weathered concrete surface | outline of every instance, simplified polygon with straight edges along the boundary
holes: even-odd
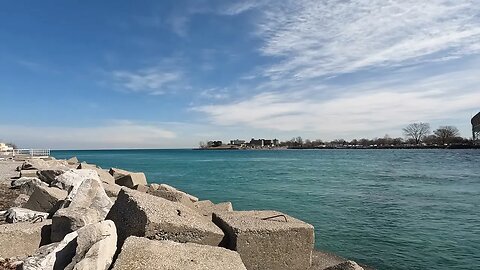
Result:
[[[135,173],[131,173],[115,180],[115,183],[121,186],[125,186],[131,188],[132,188],[137,185],[147,185],[147,181],[145,176],[144,173],[141,173],[137,172]]]
[[[192,195],[177,189],[176,188],[166,184],[161,184],[155,189],[157,190],[174,191],[182,193],[189,198],[192,202],[196,202],[200,200],[196,197]]]
[[[78,169],[87,169],[94,170],[98,168],[97,165],[91,164],[89,164],[85,162],[80,162],[77,168]]]
[[[11,183],[11,187],[15,189],[19,189],[21,194],[31,195],[35,189],[36,186],[41,186],[48,187],[48,184],[47,184],[36,177],[21,177],[21,178],[13,180]]]
[[[173,202],[177,202],[182,204],[190,208],[195,209],[195,207],[192,201],[187,197],[185,193],[182,193],[177,191],[157,190],[152,190],[154,191],[149,191],[148,193],[155,196],[160,197]]]
[[[99,212],[101,216],[105,217],[110,210],[113,204],[103,188],[101,182],[95,179],[85,179],[80,185],[75,194],[69,194],[70,200],[68,207],[75,208],[88,208],[95,209]]]
[[[43,221],[46,220],[49,214],[45,212],[34,211],[29,209],[15,207],[11,207],[13,208],[8,209],[5,214],[5,218],[6,222],[10,223],[25,222],[30,222],[35,220],[39,220]]]
[[[287,269],[303,270],[311,268],[311,257],[314,244],[314,228],[309,224],[294,218],[275,211],[234,211],[232,212],[221,212],[213,213],[213,220],[226,234],[226,245],[229,249],[236,250],[240,255],[248,270]],[[277,218],[270,218],[278,215],[284,215]]]
[[[74,255],[75,255],[76,247],[77,232],[72,232],[66,236],[62,241],[43,246],[36,251],[35,254],[25,259],[24,258],[23,270],[60,270],[65,268],[71,261]]]
[[[118,179],[123,177],[131,173],[133,173],[132,172],[116,168],[110,168],[109,173],[114,177],[115,181]]]
[[[15,257],[25,257],[34,254],[39,247],[44,244],[48,244],[50,236],[49,233],[51,221],[47,220],[47,221],[35,223],[26,222],[11,224],[6,224],[0,225],[0,257],[6,258]]]
[[[223,238],[223,232],[213,223],[197,213],[196,211],[181,204],[172,202],[161,198],[137,191],[123,188],[119,194],[115,203],[106,218],[114,221],[117,228],[120,246],[126,238],[132,235],[145,237],[150,239],[161,240],[171,240],[179,242],[192,242],[201,244],[217,246]]]
[[[353,261],[347,261],[327,268],[324,269],[326,270],[365,270],[355,262]]]
[[[106,193],[109,197],[117,197],[122,187],[116,184],[101,183]]]
[[[85,169],[71,169],[58,176],[53,182],[52,180],[51,186],[55,186],[61,189],[68,191],[69,193],[77,189],[84,180],[89,179],[93,179],[100,180],[99,176],[95,170]],[[73,192],[76,193],[76,191]]]
[[[45,212],[52,214],[60,207],[67,195],[66,191],[53,187],[36,186],[34,191],[27,202],[23,207],[29,209],[36,211]]]
[[[173,269],[206,270],[246,270],[238,253],[223,248],[201,245],[190,243],[178,243],[170,241],[154,241],[133,236],[128,238],[123,246],[120,254],[114,265],[114,270],[140,270]]]
[[[196,210],[201,214],[206,217],[210,218],[212,217],[212,213],[217,212],[228,212],[233,211],[233,207],[231,202],[224,202],[216,204],[213,203],[209,200],[203,200],[205,201],[200,201],[193,203]]]
[[[20,177],[38,177],[37,175],[38,171],[36,170],[21,170],[20,173]]]
[[[115,183],[115,180],[112,175],[111,175],[105,170],[104,170],[96,165],[92,164],[88,164],[84,162],[83,162],[78,165],[78,169],[87,169],[96,171],[101,181],[106,183],[113,184]]]
[[[54,159],[48,160],[33,158],[35,159],[29,159],[24,162],[19,169],[24,170],[45,170],[52,169],[63,170],[67,170],[69,169],[68,162],[64,160],[56,160]]]
[[[133,189],[138,191],[146,193],[148,191],[149,187],[146,185],[137,185],[133,187]]]
[[[50,184],[59,176],[65,172],[69,170],[70,169],[57,169],[53,168],[51,169],[39,170],[37,173],[38,178],[44,182],[48,184]]]
[[[70,157],[72,158],[66,160],[66,162],[70,165],[74,165],[79,163],[79,161],[77,157],[75,155],[74,157]]]
[[[90,208],[70,208],[66,208],[60,209],[54,214],[52,218],[51,237],[52,242],[56,242],[61,240],[68,234],[90,224],[93,224],[104,219],[97,210]]]
[[[93,269],[98,270],[105,270],[109,268],[111,264],[116,251],[117,237],[115,225],[112,220],[107,220],[98,223],[89,225],[82,228],[77,231],[78,234],[76,252],[71,263],[64,269],[67,270],[73,269],[80,270],[89,270]]]

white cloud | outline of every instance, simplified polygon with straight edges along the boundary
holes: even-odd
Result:
[[[396,130],[400,126],[416,121],[433,121],[449,119],[468,119],[470,111],[477,109],[480,101],[480,92],[478,88],[480,81],[475,70],[467,70],[429,77],[424,79],[406,80],[410,75],[400,75],[395,81],[389,80],[345,86],[318,86],[322,88],[329,88],[338,94],[331,98],[326,99],[315,89],[287,93],[281,92],[265,92],[244,100],[225,104],[209,105],[196,107],[194,110],[205,113],[209,116],[211,121],[219,125],[234,126],[244,126],[256,129],[272,129],[281,132],[313,132],[321,136],[332,138],[341,135],[353,136],[381,131]],[[467,125],[463,123],[459,123],[463,127]]]
[[[459,57],[480,52],[478,44],[480,43],[480,6],[477,0],[431,0],[427,1],[407,0],[403,1],[367,0],[348,1],[340,0],[327,1],[305,0],[276,2],[262,8],[263,15],[258,21],[258,35],[265,41],[260,50],[263,55],[277,57],[280,61],[266,68],[265,75],[275,79],[287,76],[305,79],[350,72],[370,68],[385,67],[401,65],[406,62],[410,64],[438,59],[438,53],[444,57]]]
[[[177,70],[166,68],[168,67],[154,67],[150,68],[147,68],[136,71],[113,71],[112,75],[116,83],[127,90],[135,92],[145,92],[156,95],[163,94],[167,92],[175,91],[179,88],[181,88],[184,80],[183,73]]]

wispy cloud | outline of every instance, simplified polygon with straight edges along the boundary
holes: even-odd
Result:
[[[258,129],[271,129],[279,131],[307,131],[331,138],[339,135],[366,134],[372,131],[391,130],[413,121],[432,121],[450,118],[454,119],[467,118],[469,110],[476,109],[480,100],[480,94],[475,86],[480,83],[475,69],[466,71],[449,73],[411,81],[405,81],[406,76],[399,76],[396,81],[386,80],[382,82],[364,83],[346,86],[332,86],[324,85],[318,87],[325,88],[331,88],[339,94],[331,98],[326,99],[315,89],[311,89],[289,93],[281,92],[265,92],[243,100],[224,104],[197,106],[194,110],[205,113],[210,117],[211,121],[219,125],[236,126],[240,125]]]
[[[115,84],[127,90],[134,92],[143,92],[155,95],[161,95],[170,92],[176,91],[185,87],[185,80],[183,72],[174,68],[173,66],[160,65],[160,66],[151,67],[133,71],[118,70],[111,73]]]
[[[265,42],[259,51],[266,56],[278,57],[279,62],[266,68],[265,75],[275,78],[289,76],[305,79],[350,72],[370,68],[398,66],[406,62],[410,64],[438,59],[440,53],[444,57],[458,57],[479,52],[480,32],[480,6],[476,0],[447,1],[443,0],[419,1],[412,0],[398,1],[370,0],[348,1],[339,0],[327,1],[305,0],[298,0],[272,4],[262,8],[262,16],[258,22],[258,34]]]

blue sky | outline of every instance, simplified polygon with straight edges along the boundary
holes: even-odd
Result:
[[[464,136],[471,137],[469,119],[480,110],[480,5],[474,0],[386,1],[382,0],[332,1],[301,0],[289,1],[198,1],[2,1],[0,9],[0,139],[16,142],[20,146],[76,149],[89,148],[164,148],[193,147],[206,140],[260,137],[286,139],[296,136],[313,139],[323,139],[400,136],[402,127],[414,121],[429,122],[433,128],[443,125],[456,125]]]

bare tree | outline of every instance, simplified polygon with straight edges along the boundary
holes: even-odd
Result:
[[[443,146],[444,145],[448,143],[454,138],[459,136],[459,131],[456,127],[452,126],[440,126],[439,128],[434,131],[434,133],[438,138],[441,142]]]
[[[414,140],[416,145],[418,145],[423,138],[430,133],[430,125],[427,123],[418,122],[420,123],[413,123],[408,125],[407,127],[403,128],[403,132],[405,136],[410,138]]]

